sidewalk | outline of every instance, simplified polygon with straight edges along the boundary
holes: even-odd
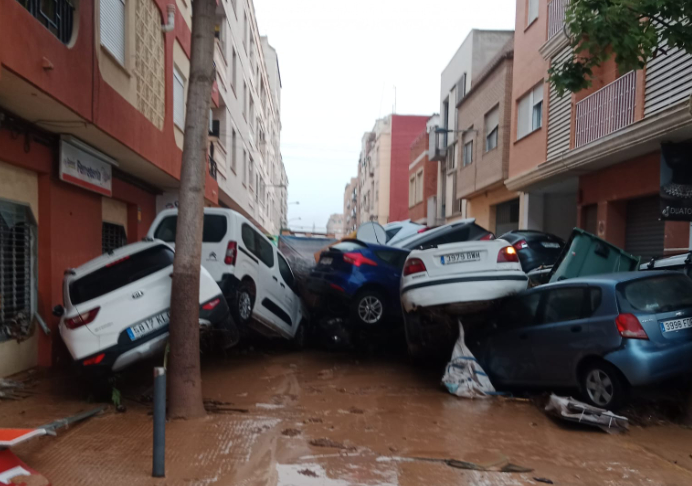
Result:
[[[625,436],[611,436],[594,429],[563,428],[531,404],[501,400],[473,401],[453,397],[438,387],[439,377],[401,363],[381,361],[360,361],[352,356],[317,353],[254,353],[204,364],[204,396],[236,411],[212,413],[202,420],[169,422],[167,426],[167,479],[151,479],[152,423],[149,406],[126,399],[127,413],[109,411],[66,430],[60,430],[57,437],[42,437],[14,449],[20,458],[50,479],[54,486],[107,485],[363,485],[536,485],[535,477],[550,478],[555,484],[664,485],[692,484],[692,431],[673,426],[634,428]],[[93,407],[75,397],[69,375],[37,375],[34,395],[21,401],[0,402],[0,426],[35,426]],[[535,471],[528,473],[511,473],[472,471],[450,467],[438,459],[454,459],[481,463],[496,462],[502,458]]]

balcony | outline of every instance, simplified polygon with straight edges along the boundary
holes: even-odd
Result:
[[[70,0],[54,0],[49,2],[45,2],[38,0],[17,0],[25,8],[42,24],[64,44],[69,44],[72,37],[75,7]]]
[[[217,181],[218,173],[217,165],[214,159],[210,157],[208,159],[208,168],[210,177],[216,181]]]
[[[583,146],[628,126],[634,122],[634,114],[636,87],[636,73],[632,71],[587,97],[576,104],[575,143],[575,148]]]
[[[569,3],[569,0],[552,0],[548,5],[548,40],[550,40],[563,31],[564,27],[566,9]]]

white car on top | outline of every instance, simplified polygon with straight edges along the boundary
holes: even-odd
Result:
[[[386,224],[384,228],[386,235],[386,244],[393,247],[396,243],[409,237],[427,231],[427,226],[413,222],[409,218],[409,220],[393,222]]]
[[[528,284],[528,278],[522,269],[516,250],[506,241],[497,239],[444,244],[413,250],[409,255],[405,263],[400,284],[401,301],[404,312],[406,335],[410,354],[418,356],[435,341],[433,329],[435,322],[425,322],[425,312],[434,309],[447,309],[457,312],[476,309],[490,303],[495,300],[526,289]]]

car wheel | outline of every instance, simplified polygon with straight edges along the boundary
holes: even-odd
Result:
[[[589,404],[606,409],[616,409],[625,402],[628,389],[627,383],[625,379],[617,368],[605,362],[596,362],[587,366],[582,374],[580,383],[583,397]]]
[[[238,290],[235,298],[235,302],[233,308],[234,317],[240,326],[247,326],[251,321],[254,304],[254,293],[250,284],[243,283]]]
[[[379,292],[372,290],[368,290],[358,294],[352,303],[351,313],[354,321],[361,325],[368,326],[376,325],[384,321],[386,308],[384,299]]]

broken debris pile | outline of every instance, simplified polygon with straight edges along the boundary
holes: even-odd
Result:
[[[549,414],[564,420],[597,427],[609,433],[613,434],[627,431],[629,427],[627,418],[616,415],[607,410],[592,406],[576,400],[572,398],[560,397],[552,394],[546,407],[545,410]]]
[[[451,360],[447,366],[442,382],[452,394],[462,397],[469,398],[482,398],[495,394],[495,390],[486,373],[468,348],[465,344],[464,337],[464,331],[462,323],[459,320],[459,336],[454,348]]]

